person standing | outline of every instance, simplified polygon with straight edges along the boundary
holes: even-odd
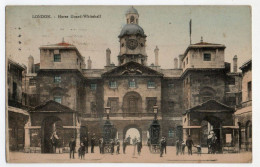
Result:
[[[185,151],[185,147],[186,145],[184,141],[182,139],[181,148],[181,154],[184,155]]]
[[[85,152],[88,153],[88,138],[86,136],[83,141],[83,143],[85,147]]]
[[[74,155],[75,151],[76,143],[74,138],[72,135],[71,140],[69,143],[70,153],[70,160],[71,158],[75,159]]]
[[[127,143],[128,142],[126,138],[124,141],[123,139],[123,153],[125,154]]]
[[[95,139],[95,135],[94,133],[91,139],[91,153],[94,153]]]
[[[177,138],[176,143],[176,155],[178,156],[180,153],[180,146],[181,144],[179,140]]]
[[[187,141],[186,139],[186,144],[188,148],[188,155],[192,155],[192,146],[194,145],[190,135],[189,134]]]
[[[100,138],[98,143],[99,145],[99,149],[101,155],[102,153],[102,144],[103,140],[102,142],[103,138]]]
[[[165,146],[165,142],[166,142],[164,137],[162,137],[162,139],[160,141],[160,156],[161,158],[164,152]]]
[[[165,136],[164,138],[165,142],[164,143],[164,147],[165,155],[167,152],[166,153],[167,144],[167,140]]]
[[[142,143],[140,139],[138,139],[137,142],[137,150],[139,157],[141,152],[142,147]]]
[[[113,139],[112,138],[110,143],[111,145],[111,153],[113,156],[114,150],[115,143]]]
[[[120,154],[120,142],[118,138],[116,144],[117,148],[116,153],[119,154]]]

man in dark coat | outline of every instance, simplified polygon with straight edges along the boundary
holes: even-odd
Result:
[[[94,153],[95,139],[95,135],[94,133],[91,139],[91,153]]]
[[[162,137],[162,139],[160,141],[160,156],[161,158],[164,152],[165,147],[166,143],[165,145],[166,141],[164,137]]]
[[[125,155],[126,147],[128,142],[126,138],[124,141],[123,139],[123,152]]]
[[[187,140],[186,141],[186,145],[188,148],[188,155],[192,155],[192,146],[194,145],[190,135],[189,135]]]
[[[74,156],[76,144],[74,137],[72,137],[70,143],[69,141],[70,155],[70,159],[73,158],[74,160],[75,157]]]
[[[178,156],[181,152],[180,148],[181,144],[179,140],[177,138],[176,143],[176,155]]]
[[[137,140],[137,144],[136,142],[137,146],[137,150],[139,157],[141,152],[142,147],[142,143],[141,140]]]
[[[113,156],[114,150],[115,143],[113,139],[112,138],[110,142],[111,148],[111,153]]]
[[[86,136],[83,141],[83,145],[84,143],[86,153],[88,153],[88,138]]]
[[[117,150],[116,151],[117,154],[120,154],[120,142],[118,138],[116,141]]]

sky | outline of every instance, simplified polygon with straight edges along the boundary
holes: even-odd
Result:
[[[117,57],[119,53],[119,41],[118,36],[122,28],[126,23],[125,13],[130,6],[10,6],[6,8],[6,55],[20,63],[27,65],[29,55],[33,56],[36,64],[40,62],[40,55],[39,46],[60,43],[63,38],[67,42],[76,46],[81,54],[87,59],[90,57],[92,61],[92,68],[103,68],[105,65],[106,48],[110,48],[111,52],[111,62],[118,64]],[[179,54],[183,54],[189,45],[189,22],[192,18],[192,43],[199,43],[202,36],[204,42],[223,44],[226,46],[225,53],[225,61],[231,63],[234,55],[238,55],[238,66],[240,66],[252,57],[251,30],[251,8],[248,6],[133,6],[139,11],[139,24],[144,30],[147,36],[146,49],[148,57],[148,64],[154,63],[154,50],[157,44],[159,51],[159,65],[164,69],[173,68],[173,61]],[[100,15],[102,18],[58,18],[58,15],[85,15]],[[33,15],[51,15],[52,18],[32,18]]]

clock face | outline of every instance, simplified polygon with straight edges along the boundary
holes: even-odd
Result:
[[[127,42],[127,47],[132,50],[134,50],[138,45],[138,44],[137,40],[133,39],[129,39]]]

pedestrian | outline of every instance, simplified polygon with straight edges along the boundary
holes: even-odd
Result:
[[[78,150],[79,159],[85,159],[85,147],[83,141],[80,145],[80,146]]]
[[[100,137],[99,141],[98,145],[99,143],[99,149],[101,155],[102,153],[102,148],[103,138],[101,138]]]
[[[124,141],[123,139],[123,153],[125,154],[127,143],[128,142],[126,138]]]
[[[201,151],[202,153],[201,146],[199,145],[196,146],[197,150],[197,154],[201,156]]]
[[[178,156],[180,153],[180,146],[181,144],[179,140],[177,138],[176,143],[176,155]]]
[[[120,154],[120,142],[118,138],[116,144],[117,148],[116,153],[119,154]]]
[[[94,153],[95,139],[95,135],[94,133],[91,139],[91,153]]]
[[[167,141],[166,137],[164,137],[165,143],[164,141],[164,145],[165,155],[167,152],[166,151],[167,145]]]
[[[112,138],[110,143],[111,145],[111,153],[113,156],[114,150],[115,143],[113,139]]]
[[[188,148],[188,155],[192,155],[192,146],[194,146],[193,142],[190,135],[189,134],[187,141],[186,139],[186,144]]]
[[[137,150],[139,157],[141,152],[142,147],[142,143],[140,139],[138,140],[137,141]]]
[[[88,138],[86,136],[83,141],[83,143],[85,147],[85,152],[88,153]]]
[[[101,146],[101,154],[104,154],[104,139],[102,138],[101,144],[100,148]]]
[[[165,142],[166,142],[164,137],[163,136],[161,140],[160,141],[160,145],[159,143],[160,147],[160,156],[161,158],[164,152],[165,146]]]
[[[69,141],[70,155],[70,160],[71,158],[75,159],[75,157],[74,156],[76,143],[74,138],[72,135],[70,142]]]
[[[184,141],[182,139],[181,148],[181,154],[184,155],[185,153],[185,147],[186,145]]]
[[[133,156],[135,156],[135,153],[137,145],[137,141],[136,136],[132,141],[134,142],[132,143],[134,147]]]

